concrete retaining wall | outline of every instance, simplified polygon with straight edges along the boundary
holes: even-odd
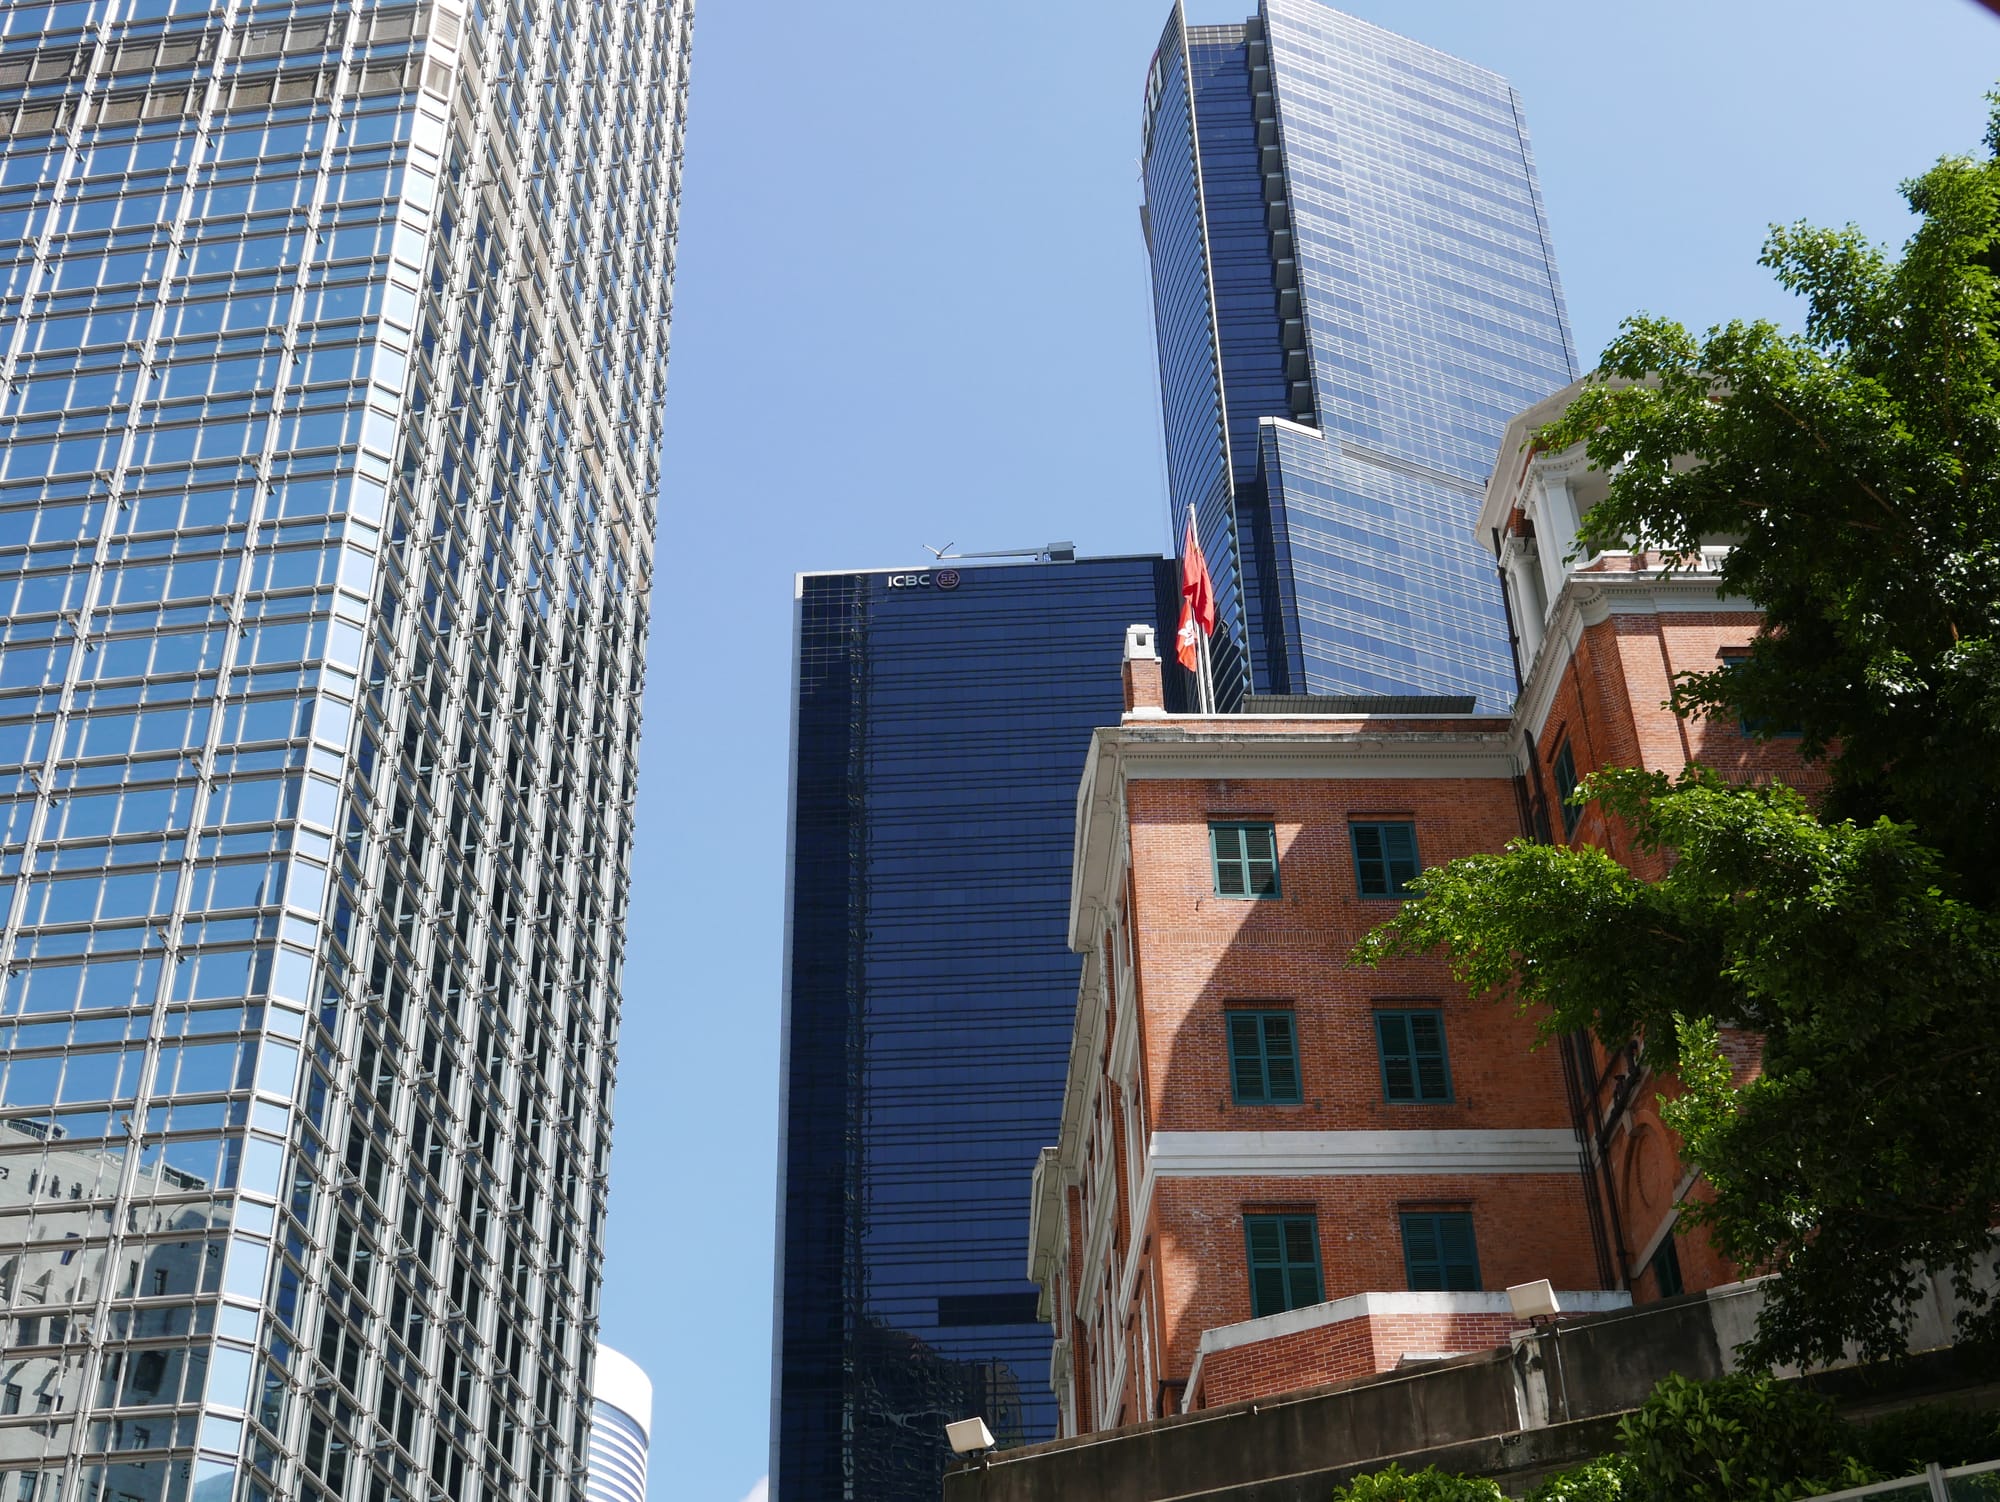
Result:
[[[1753,1327],[1763,1289],[1756,1281],[1626,1310],[1568,1320],[1505,1348],[1259,1401],[1212,1408],[1107,1432],[1005,1452],[946,1475],[944,1502],[1323,1502],[1333,1486],[1396,1458],[1410,1470],[1434,1463],[1447,1470],[1493,1476],[1517,1494],[1546,1474],[1613,1448],[1616,1417],[1638,1406],[1661,1378],[1673,1372],[1708,1380],[1734,1370],[1733,1348]],[[1815,1376],[1812,1383],[1848,1400],[1879,1408],[1992,1380],[1947,1349],[1900,1366],[1885,1389],[1876,1374],[1851,1370]],[[1912,1346],[1949,1332],[1948,1298]]]

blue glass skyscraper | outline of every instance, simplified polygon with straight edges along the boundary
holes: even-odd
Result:
[[[1500,588],[1469,532],[1507,418],[1575,377],[1576,364],[1519,98],[1502,77],[1309,0],[1266,0],[1244,24],[1189,27],[1177,3],[1152,64],[1146,94],[1143,179],[1175,534],[1192,505],[1215,579],[1221,621],[1213,646],[1219,704],[1226,710],[1253,693],[1473,695],[1485,710],[1510,704],[1515,688]]]
[[[798,585],[773,1390],[772,1489],[783,1502],[935,1502],[946,1460],[945,1421],[981,1414],[1003,1444],[1053,1439],[1059,1418],[1049,1379],[1051,1337],[1025,1273],[1031,1176],[1037,1152],[1057,1132],[1080,967],[1066,939],[1076,789],[1093,730],[1121,713],[1121,654],[1127,625],[1172,620],[1178,582],[1169,560],[1141,557],[991,567],[804,575]]]

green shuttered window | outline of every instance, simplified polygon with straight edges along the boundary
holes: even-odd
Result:
[[[1266,823],[1215,823],[1210,825],[1215,891],[1218,896],[1234,898],[1274,898],[1280,895],[1274,825]]]
[[[1426,1010],[1377,1011],[1375,1020],[1385,1099],[1395,1103],[1445,1103],[1453,1099],[1441,1012]]]
[[[1322,1297],[1316,1221],[1314,1215],[1257,1214],[1244,1216],[1250,1276],[1253,1317],[1261,1317],[1321,1303]]]
[[[1566,739],[1557,752],[1553,761],[1552,770],[1561,809],[1565,838],[1573,837],[1582,812],[1581,807],[1569,801],[1579,782],[1571,745]]]
[[[1405,822],[1372,822],[1350,824],[1359,895],[1365,898],[1399,898],[1409,895],[1408,884],[1420,871],[1414,824]]]
[[[1405,1213],[1400,1217],[1409,1290],[1413,1291],[1478,1291],[1481,1286],[1471,1214],[1463,1212]]]
[[[1232,1010],[1227,1013],[1233,1099],[1238,1104],[1296,1104],[1302,1100],[1293,1012]]]

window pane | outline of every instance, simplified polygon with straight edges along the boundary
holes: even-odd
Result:
[[[1217,894],[1227,896],[1248,896],[1240,845],[1241,831],[1234,826],[1220,825],[1211,829],[1215,863],[1215,883]]]
[[[1562,811],[1562,818],[1566,838],[1573,835],[1581,815],[1581,809],[1569,803],[1569,798],[1576,788],[1577,780],[1572,747],[1566,740],[1556,754],[1552,768]]]
[[[1315,1224],[1311,1218],[1302,1216],[1285,1217],[1283,1224],[1286,1258],[1290,1263],[1311,1262],[1316,1261],[1315,1234]]]
[[[1363,897],[1398,897],[1407,895],[1407,884],[1420,870],[1414,825],[1406,822],[1353,824],[1350,828],[1356,865],[1357,889]]]
[[[1398,895],[1406,894],[1409,882],[1417,875],[1419,870],[1414,825],[1388,825],[1382,830],[1389,870],[1390,890]]]
[[[1244,1217],[1249,1257],[1253,1318],[1319,1303],[1321,1295],[1317,1245],[1316,1217],[1309,1215],[1253,1215]]]
[[[1264,1017],[1264,1045],[1266,1072],[1266,1098],[1274,1102],[1297,1102],[1300,1098],[1300,1084],[1293,1035],[1293,1019],[1289,1013],[1267,1013]]]
[[[1434,1012],[1409,1013],[1408,1019],[1415,1070],[1416,1098],[1426,1101],[1442,1101],[1450,1099],[1450,1091],[1441,1015]]]
[[[1277,891],[1277,876],[1274,829],[1269,826],[1247,826],[1241,832],[1243,836],[1250,892],[1260,896],[1275,895]]]
[[[1406,1253],[1413,1264],[1435,1265],[1439,1259],[1435,1217],[1424,1215],[1404,1216],[1404,1236]]]
[[[1412,1061],[1406,1014],[1389,1012],[1377,1014],[1376,1023],[1383,1071],[1385,1098],[1393,1102],[1407,1102],[1416,1100],[1416,1085]]]
[[[1480,1287],[1471,1215],[1461,1212],[1428,1214],[1407,1214],[1401,1217],[1408,1279],[1411,1291],[1476,1291]]]
[[[1362,896],[1379,896],[1387,894],[1387,880],[1379,828],[1373,825],[1354,825],[1351,830],[1357,869],[1357,884]]]
[[[1255,1102],[1265,1099],[1265,1085],[1261,1058],[1259,1053],[1258,1018],[1256,1014],[1235,1014],[1230,1019],[1230,1038],[1233,1084],[1236,1099],[1240,1102]]]
[[[1273,1217],[1248,1217],[1246,1227],[1251,1261],[1257,1265],[1275,1264],[1281,1256],[1281,1237],[1277,1219]]]
[[[1274,828],[1269,825],[1232,824],[1211,824],[1211,840],[1215,870],[1215,889],[1218,895],[1233,897],[1266,897],[1278,895],[1278,878]]]

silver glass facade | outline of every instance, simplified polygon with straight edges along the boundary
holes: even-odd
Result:
[[[1188,27],[1177,3],[1150,69],[1146,96],[1143,177],[1175,534],[1192,505],[1216,582],[1221,623],[1214,646],[1219,702],[1230,708],[1245,693],[1468,695],[1486,710],[1509,705],[1515,689],[1502,599],[1488,558],[1469,534],[1508,417],[1574,378],[1575,360],[1519,99],[1502,77],[1308,0],[1265,0],[1242,25]]]
[[[687,0],[479,0],[412,5],[356,0],[19,0],[0,5],[0,994],[0,1497],[12,1502],[580,1498],[603,1227],[637,715],[653,531],[690,14]]]

